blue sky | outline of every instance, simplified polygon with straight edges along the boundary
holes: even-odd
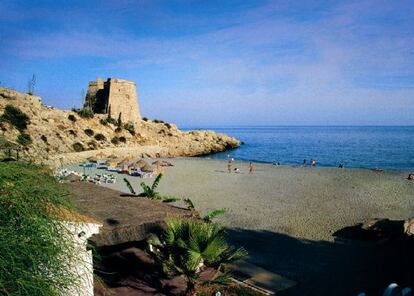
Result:
[[[86,90],[88,81],[101,77],[115,77],[133,80],[137,82],[141,111],[145,117],[158,118],[184,126],[263,125],[414,125],[414,5],[412,1],[353,0],[343,1],[258,1],[234,0],[184,1],[130,0],[104,1],[16,1],[0,0],[0,85],[26,91],[28,81],[33,74],[37,76],[36,92],[48,104],[63,108],[80,107],[82,89]]]

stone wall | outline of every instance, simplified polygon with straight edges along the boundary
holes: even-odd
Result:
[[[110,107],[111,114],[113,118],[118,119],[120,113],[121,115],[122,122],[126,122],[130,121],[136,126],[138,125],[141,119],[138,103],[136,87],[135,83],[132,81],[117,79],[110,78],[107,83],[109,84],[108,111]]]
[[[109,78],[105,83],[101,78],[97,78],[97,80],[89,82],[88,91],[86,97],[85,107],[91,107],[95,113],[106,114],[110,112],[112,117],[117,120],[120,113],[121,115],[122,122],[132,122],[136,126],[138,125],[141,119],[140,111],[139,110],[136,86],[135,82],[127,80],[113,78]]]

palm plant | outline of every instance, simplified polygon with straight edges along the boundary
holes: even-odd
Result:
[[[191,292],[199,279],[200,273],[205,267],[211,267],[218,270],[224,264],[236,261],[247,256],[247,251],[243,248],[236,249],[225,242],[225,231],[221,225],[214,223],[206,223],[202,220],[182,219],[175,218],[167,221],[166,229],[160,237],[154,234],[148,239],[150,250],[156,260],[161,264],[163,272],[168,276],[183,275],[187,278],[187,292]],[[229,276],[225,275],[218,276],[217,280],[221,280]]]
[[[207,214],[200,218],[205,222],[209,223],[212,222],[213,219],[224,214],[227,211],[224,209],[215,209],[208,212],[207,213]],[[187,198],[183,200],[189,210],[194,213],[195,212],[196,212],[194,204],[190,198]],[[197,214],[194,216],[199,217],[201,217]]]
[[[140,185],[143,191],[142,193],[137,196],[145,197],[149,199],[153,199],[160,200],[163,202],[174,202],[180,199],[173,196],[165,195],[160,194],[157,190],[156,192],[156,190],[163,175],[159,174],[156,178],[151,186],[148,186],[145,182],[141,182]],[[136,195],[136,192],[130,182],[125,178],[124,177],[124,182],[125,182],[131,194]]]

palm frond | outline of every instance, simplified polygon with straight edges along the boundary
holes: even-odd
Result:
[[[155,191],[156,190],[163,175],[162,173],[158,175],[154,181],[151,187],[152,191]]]
[[[124,179],[123,179],[126,184],[128,188],[131,193],[131,194],[136,195],[136,193],[131,184],[125,177]]]
[[[207,213],[203,218],[204,221],[207,222],[212,222],[213,219],[219,216],[224,214],[227,211],[224,209],[216,209]]]
[[[228,284],[231,279],[231,274],[227,273],[222,273],[215,278],[211,280],[207,281],[201,284],[204,286],[212,285],[215,284],[224,285]]]
[[[144,196],[145,196],[149,198],[151,198],[153,196],[153,192],[150,187],[146,184],[144,183],[146,182],[141,182],[140,185],[143,191]]]
[[[189,210],[195,210],[195,207],[191,199],[189,198],[187,198],[183,200],[185,204],[186,204]]]

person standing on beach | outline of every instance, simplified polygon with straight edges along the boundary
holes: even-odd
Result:
[[[250,174],[253,173],[254,168],[252,162],[249,162],[249,172]]]
[[[307,163],[306,159],[304,159],[303,162],[303,167],[306,167]]]
[[[227,165],[228,173],[231,173],[231,171],[233,159],[230,154],[229,156],[228,154],[228,161]]]

